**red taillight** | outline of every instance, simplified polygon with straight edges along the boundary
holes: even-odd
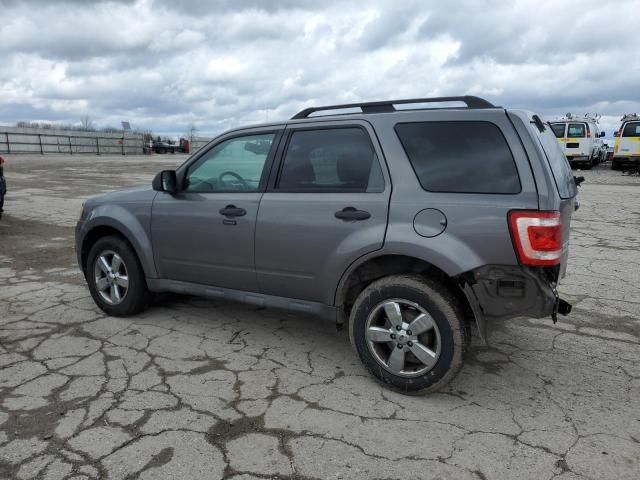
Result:
[[[525,265],[547,266],[559,264],[562,256],[562,227],[560,214],[556,211],[535,211],[515,210],[509,212],[508,216],[510,232],[515,246],[519,262]]]

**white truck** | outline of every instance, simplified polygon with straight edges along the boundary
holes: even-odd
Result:
[[[636,114],[626,114],[621,119],[622,124],[620,128],[614,135],[616,137],[612,162],[612,170],[618,170],[627,167],[640,167],[640,117]]]
[[[567,112],[564,118],[551,122],[551,127],[561,146],[564,153],[572,167],[579,167],[590,169],[595,165],[606,160],[606,149],[602,139],[605,135],[605,132],[601,131],[598,125],[599,115],[593,116],[586,114],[582,117],[575,116]]]

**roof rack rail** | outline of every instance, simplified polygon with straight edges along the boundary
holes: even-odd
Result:
[[[620,120],[621,122],[630,121],[635,121],[640,120],[640,116],[637,116],[639,115],[635,113],[633,114],[624,114],[622,118]]]
[[[474,96],[453,96],[447,97],[419,98],[358,103],[313,107],[307,108],[299,112],[291,118],[291,120],[308,118],[310,114],[320,111],[337,110],[352,108],[361,108],[363,114],[382,113],[387,113],[395,111],[394,105],[405,104],[451,102],[456,101],[465,103],[468,108],[476,109],[487,108],[495,108],[497,107],[484,99]]]
[[[589,113],[585,113],[583,117],[569,113],[566,113],[565,116],[555,121],[558,122],[565,122],[569,121],[582,122],[586,122],[584,121],[598,123],[601,117],[600,113],[592,115]]]

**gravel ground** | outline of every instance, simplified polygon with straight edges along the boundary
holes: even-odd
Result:
[[[490,348],[476,342],[461,373],[445,391],[428,396],[403,396],[381,388],[361,367],[344,334],[331,325],[270,310],[170,295],[142,315],[125,319],[105,317],[94,305],[74,261],[73,228],[84,197],[119,187],[150,182],[154,172],[182,162],[183,156],[147,157],[8,157],[6,173],[10,191],[0,225],[0,478],[90,479],[285,478],[520,479],[640,479],[640,177],[627,177],[603,167],[580,173],[587,178],[580,192],[581,208],[573,217],[570,267],[560,293],[574,304],[574,312],[554,325],[550,320],[517,319],[497,326]]]

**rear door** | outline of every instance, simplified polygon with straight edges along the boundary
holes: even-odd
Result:
[[[564,144],[565,144],[565,153],[568,157],[577,156],[590,156],[591,152],[591,145],[590,138],[587,137],[588,127],[586,123],[578,122],[572,122],[567,124],[566,137]]]
[[[315,122],[289,126],[283,139],[280,164],[262,198],[258,215],[255,250],[258,284],[261,292],[270,294],[333,305],[337,281],[350,263],[362,255],[381,248],[384,242],[391,185],[382,158],[382,153],[372,128],[366,121],[345,121]]]

